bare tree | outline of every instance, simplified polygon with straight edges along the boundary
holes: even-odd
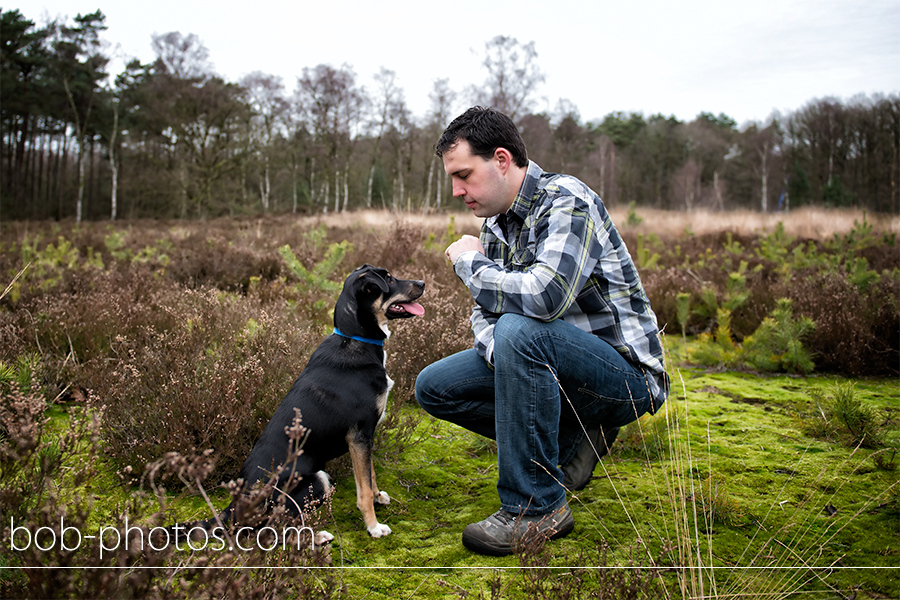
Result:
[[[323,202],[326,210],[330,195],[332,176],[335,182],[335,208],[340,208],[340,192],[345,189],[349,166],[349,158],[352,153],[353,129],[358,123],[364,99],[361,91],[356,85],[356,75],[348,64],[339,69],[323,64],[313,68],[304,68],[301,76],[298,80],[298,96],[308,111],[309,121],[321,160],[316,162],[324,164],[325,177]],[[317,202],[317,192],[313,190],[313,199]]]
[[[276,137],[281,126],[281,120],[287,109],[287,103],[283,96],[284,86],[280,77],[256,71],[242,78],[240,84],[246,91],[252,113],[251,122],[251,136],[254,141],[253,148],[259,160],[261,172],[259,180],[260,199],[265,213],[270,209],[272,154]]]
[[[700,173],[700,168],[693,158],[688,158],[687,162],[674,173],[674,184],[675,192],[683,198],[684,202],[684,207],[689,213],[693,210],[701,194]]]
[[[157,57],[157,70],[180,79],[206,79],[214,73],[213,67],[209,60],[209,51],[196,34],[190,34],[183,36],[180,32],[175,31],[162,34],[156,34],[152,36],[152,48]]]
[[[777,123],[773,121],[761,128],[754,123],[741,133],[741,139],[747,150],[749,166],[758,179],[759,183],[760,203],[760,208],[763,213],[769,211],[768,200],[769,195],[768,184],[773,168],[773,162],[778,158],[779,142],[780,133]]]
[[[399,129],[401,118],[406,106],[403,91],[397,84],[396,72],[382,67],[375,77],[377,88],[374,104],[375,113],[373,125],[374,131],[374,139],[372,145],[372,155],[368,177],[366,199],[367,207],[372,207],[373,191],[373,186],[378,160],[382,156],[381,149],[382,141],[386,133],[392,129]]]
[[[445,78],[435,80],[429,97],[431,101],[431,109],[429,114],[427,131],[435,143],[441,132],[448,123],[451,111],[457,95],[449,86],[449,80]],[[436,179],[435,207],[440,211],[443,194],[443,183],[445,179],[440,161],[433,152],[426,152],[429,158],[424,210],[429,211],[432,186]]]
[[[485,43],[485,56],[482,64],[488,72],[483,88],[473,88],[473,96],[476,103],[491,106],[503,112],[515,121],[529,112],[533,105],[535,92],[538,86],[545,81],[545,77],[537,64],[537,52],[533,41],[522,45],[516,38],[499,35]]]

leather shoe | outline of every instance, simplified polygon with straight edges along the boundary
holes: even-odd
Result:
[[[524,544],[543,536],[551,541],[568,535],[574,528],[574,519],[568,505],[563,506],[549,513],[534,515],[517,515],[502,509],[482,521],[468,525],[463,532],[462,540],[465,547],[477,553],[494,556],[509,556]]]
[[[577,491],[583,489],[589,482],[596,466],[600,459],[607,454],[619,431],[619,427],[599,427],[589,431],[577,450],[576,455],[570,463],[561,467],[564,474],[563,485],[570,491]]]

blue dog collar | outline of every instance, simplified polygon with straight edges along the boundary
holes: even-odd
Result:
[[[381,340],[347,335],[341,332],[339,329],[335,328],[333,333],[340,336],[351,339],[378,346],[383,347],[384,343],[384,340]]]

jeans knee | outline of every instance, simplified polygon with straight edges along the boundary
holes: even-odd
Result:
[[[417,377],[415,382],[414,393],[416,400],[420,407],[430,414],[432,413],[430,407],[432,406],[434,394],[430,382],[429,369],[430,365],[422,370]]]
[[[444,396],[444,389],[445,383],[444,374],[436,362],[422,369],[416,379],[414,393],[415,398],[420,407],[432,416],[442,418],[448,409],[447,400]]]

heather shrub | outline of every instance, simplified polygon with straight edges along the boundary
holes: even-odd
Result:
[[[268,280],[276,278],[282,271],[282,263],[278,257],[270,252],[242,246],[224,237],[220,238],[194,233],[184,240],[171,250],[170,260],[166,269],[168,275],[181,284],[192,287],[212,286],[224,290],[245,292],[249,287],[251,278],[256,277]]]
[[[127,335],[139,338],[149,329],[163,331],[171,327],[173,323],[171,316],[165,309],[164,297],[179,294],[174,283],[158,279],[142,269],[117,270],[106,271],[92,270],[77,277],[67,276],[64,284],[57,285],[52,292],[36,296],[30,295],[11,305],[15,311],[0,310],[0,359],[11,361],[25,352],[40,356],[40,370],[43,383],[54,396],[74,387],[85,386],[90,378],[85,371],[97,366],[105,370],[110,364],[112,343],[117,335]]]
[[[96,475],[97,444],[99,425],[98,416],[82,412],[73,416],[69,427],[60,434],[48,434],[47,404],[34,386],[20,388],[17,383],[0,387],[0,503],[3,521],[0,528],[7,543],[0,545],[0,564],[27,567],[58,567],[53,569],[4,571],[0,577],[0,593],[5,597],[94,597],[131,596],[120,585],[129,585],[139,597],[150,574],[149,570],[122,577],[113,571],[84,570],[94,566],[131,566],[139,562],[148,567],[156,566],[163,555],[142,557],[138,561],[136,553],[126,552],[101,557],[99,552],[79,551],[92,509],[90,486]]]
[[[897,268],[895,235],[876,235],[866,223],[857,223],[855,230],[827,241],[799,240],[786,234],[783,225],[771,233],[750,237],[733,235],[729,232],[699,236],[687,235],[667,241],[655,268],[641,271],[641,276],[661,326],[669,331],[683,331],[688,335],[708,334],[703,341],[714,340],[720,308],[729,310],[729,332],[738,343],[756,331],[776,306],[778,298],[790,298],[798,318],[810,318],[817,326],[808,334],[808,348],[817,355],[816,367],[821,370],[852,375],[898,373],[900,366],[900,272]],[[685,319],[685,304],[691,308]]]
[[[139,338],[120,335],[113,340],[111,352],[120,358],[112,370],[99,371],[91,383],[98,402],[106,405],[103,434],[109,453],[121,467],[129,466],[140,472],[145,465],[169,451],[186,453],[213,449],[217,462],[213,477],[226,480],[237,476],[239,468],[262,429],[321,338],[316,325],[296,322],[287,312],[270,312],[261,308],[254,297],[237,296],[213,290],[183,292],[164,307],[174,320],[172,328],[149,332]]]
[[[243,543],[241,550],[216,545],[213,540],[177,543],[165,533],[165,490],[159,485],[169,477],[201,486],[213,468],[209,456],[186,458],[171,454],[153,464],[154,480],[150,486],[159,504],[143,490],[135,490],[121,506],[102,506],[94,501],[98,489],[105,486],[97,462],[103,451],[100,441],[100,416],[97,408],[70,410],[63,433],[48,433],[45,401],[31,388],[20,388],[15,384],[0,387],[0,503],[3,519],[0,529],[7,543],[0,545],[0,565],[22,569],[0,569],[0,595],[7,598],[166,598],[170,599],[238,597],[245,598],[270,598],[285,594],[306,598],[330,598],[342,587],[339,580],[328,572],[315,569],[330,563],[329,551],[312,547],[307,527],[320,528],[323,517],[313,511],[306,520],[287,518],[282,503],[265,517],[273,533],[288,532],[293,535],[279,540],[268,534]],[[262,523],[264,504],[249,497],[239,503],[246,523]],[[271,485],[255,492],[259,495],[272,494]],[[315,567],[309,570],[297,570],[299,566]]]
[[[815,330],[809,333],[808,346],[816,355],[817,369],[854,376],[896,374],[900,371],[900,297],[898,293],[898,277],[885,276],[864,293],[841,273],[832,271],[808,273],[794,277],[790,283],[784,286],[784,296],[792,299],[795,312],[811,319],[816,325]]]

